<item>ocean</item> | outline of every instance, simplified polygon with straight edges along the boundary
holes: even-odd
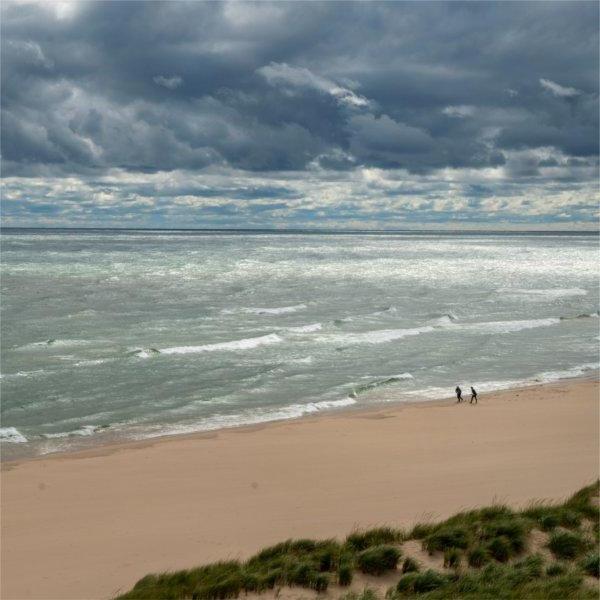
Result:
[[[101,443],[141,439],[285,419],[348,407],[387,402],[423,401],[452,396],[457,383],[467,392],[474,385],[485,403],[485,392],[589,374],[598,368],[599,316],[598,236],[594,234],[523,234],[357,233],[4,229],[2,233],[1,430],[3,460],[75,449]]]

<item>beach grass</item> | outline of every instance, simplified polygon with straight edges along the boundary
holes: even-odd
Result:
[[[194,599],[203,600],[237,598],[243,594],[258,593],[275,598],[283,587],[306,589],[316,596],[333,588],[334,596],[348,600],[372,600],[385,597],[389,600],[411,597],[438,599],[462,598],[466,599],[493,598],[512,600],[520,598],[553,599],[598,598],[598,590],[590,584],[590,578],[598,578],[600,565],[598,550],[599,482],[582,489],[562,504],[533,504],[521,512],[502,505],[496,505],[459,513],[442,522],[415,525],[409,532],[387,527],[352,532],[344,541],[299,539],[286,541],[264,549],[246,561],[226,561],[187,570],[146,576],[115,600]],[[444,567],[422,569],[417,557],[408,555],[402,545],[410,539],[420,542],[425,556],[443,559]],[[358,574],[362,577],[397,577],[395,585],[386,589],[342,590],[357,586]],[[534,546],[532,531],[537,530],[544,541],[543,548]]]
[[[420,564],[414,559],[410,557],[406,557],[402,564],[402,573],[417,572],[421,570]]]

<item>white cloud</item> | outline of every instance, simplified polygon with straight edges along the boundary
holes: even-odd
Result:
[[[457,106],[448,106],[442,110],[443,114],[452,117],[461,118],[465,118],[471,116],[475,113],[475,107],[468,105],[459,105]]]
[[[582,92],[572,87],[566,87],[559,84],[550,80],[541,78],[539,81],[542,86],[556,96],[566,98],[573,97],[582,94]]]
[[[364,107],[369,105],[369,100],[364,97],[357,94],[350,89],[342,86],[328,79],[312,73],[309,69],[301,67],[294,67],[284,63],[275,63],[273,62],[256,70],[273,86],[280,85],[286,85],[294,87],[306,87],[315,89],[328,94],[336,98],[339,103],[355,107]]]
[[[171,90],[175,89],[182,85],[183,79],[179,76],[175,76],[167,77],[160,75],[153,77],[153,80],[156,84]]]

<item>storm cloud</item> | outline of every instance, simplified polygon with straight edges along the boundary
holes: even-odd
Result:
[[[2,130],[3,216],[5,224],[204,226],[274,226],[381,227],[441,223],[592,226],[597,220],[598,144],[598,4],[594,2],[303,3],[237,2],[8,2],[2,2]]]

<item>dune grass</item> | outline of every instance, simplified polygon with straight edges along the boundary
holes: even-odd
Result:
[[[387,571],[395,570],[401,553],[396,547],[388,545],[377,545],[369,548],[359,553],[357,559],[357,567],[364,573],[374,575],[380,575]]]
[[[342,588],[352,585],[358,571],[373,577],[392,573],[397,575],[397,582],[385,595],[390,600],[411,597],[441,599],[459,598],[467,600],[486,599],[512,600],[530,598],[559,600],[598,598],[598,591],[589,585],[589,577],[599,577],[598,530],[600,519],[598,504],[599,482],[578,491],[564,503],[555,505],[536,503],[521,512],[502,505],[497,505],[459,513],[442,522],[417,525],[407,532],[387,527],[352,532],[344,541],[299,539],[291,540],[263,549],[245,562],[233,561],[219,562],[193,569],[146,576],[115,600],[223,600],[251,593],[271,593],[272,598],[282,586],[303,588],[317,595],[337,584],[338,596],[347,600],[377,600],[377,593],[372,589],[342,593]],[[420,540],[424,551],[444,558],[445,570],[422,569],[414,558],[407,555],[401,563],[402,543],[410,539]],[[544,562],[544,557],[527,547],[532,528],[548,532],[548,548],[556,560]]]

